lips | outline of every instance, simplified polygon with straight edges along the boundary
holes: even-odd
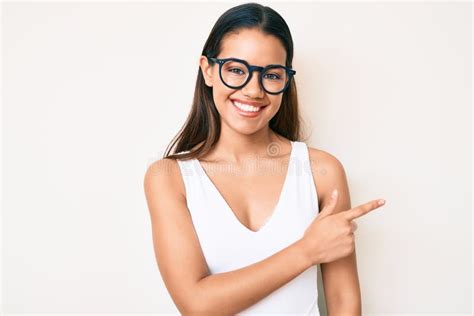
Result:
[[[240,102],[236,101],[237,102],[232,101],[233,107],[239,115],[240,115],[247,118],[255,118],[260,116],[266,106],[255,107],[251,107],[248,105],[242,106],[237,104]],[[253,108],[255,110],[250,110]]]
[[[237,99],[230,99],[233,103],[234,101],[239,103],[244,104],[250,105],[256,107],[263,107],[269,104],[264,104],[252,101],[248,101]]]

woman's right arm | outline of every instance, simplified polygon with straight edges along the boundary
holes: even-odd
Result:
[[[169,159],[161,159],[151,164],[145,175],[144,182],[144,187],[151,220],[154,249],[157,262],[163,280],[175,304],[181,313],[187,315],[233,315],[253,305],[293,279],[316,263],[307,254],[305,246],[301,239],[264,260],[242,268],[224,273],[210,274],[192,222],[183,192],[184,186],[177,161]]]

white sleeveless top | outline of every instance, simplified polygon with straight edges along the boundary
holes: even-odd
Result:
[[[263,260],[295,242],[303,236],[304,232],[319,212],[317,191],[313,181],[310,165],[308,146],[303,142],[291,141],[292,148],[289,165],[281,194],[277,205],[267,221],[257,232],[250,230],[239,221],[221,194],[206,173],[197,159],[183,160],[177,160],[179,165],[185,186],[187,203],[198,238],[211,274],[226,272],[238,269]],[[268,313],[282,313],[296,315],[320,315],[318,307],[317,266],[313,265],[302,273],[238,315],[256,315]]]

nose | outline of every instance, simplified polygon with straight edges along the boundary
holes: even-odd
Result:
[[[242,88],[243,93],[248,96],[254,98],[263,97],[264,95],[264,91],[262,87],[261,88],[259,80],[260,72],[258,71],[253,71],[251,77],[250,81]]]

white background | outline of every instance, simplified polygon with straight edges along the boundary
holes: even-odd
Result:
[[[3,3],[2,19],[3,29],[3,149],[2,312],[7,313],[171,313],[177,311],[161,279],[153,253],[150,222],[143,189],[143,177],[148,164],[161,157],[172,137],[179,131],[190,109],[200,54],[214,22],[227,9],[241,3],[108,3]],[[329,152],[342,161],[348,177],[353,207],[374,198],[386,198],[385,206],[358,220],[356,245],[364,314],[403,313],[471,313],[472,245],[471,123],[472,19],[471,3],[370,2],[364,3],[285,3],[259,2],[277,10],[290,26],[295,46],[294,68],[301,109],[307,124],[308,145]],[[325,311],[320,282],[320,310]]]

